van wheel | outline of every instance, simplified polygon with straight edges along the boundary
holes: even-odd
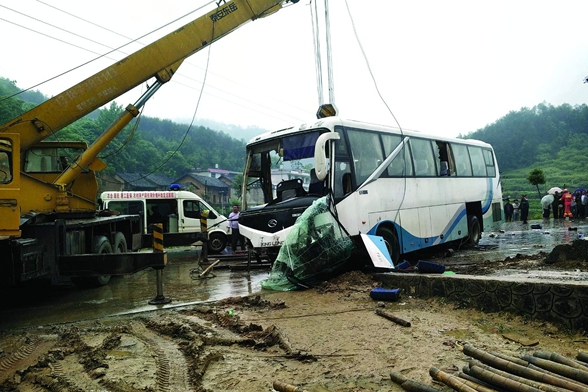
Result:
[[[71,278],[72,283],[77,286],[83,288],[104,286],[110,281],[111,275],[102,275],[104,276],[82,277],[77,277]],[[107,237],[103,236],[96,236],[93,240],[93,254],[104,254],[113,253],[113,249],[111,244]],[[125,242],[126,245],[126,239]]]
[[[221,252],[225,249],[227,242],[227,240],[226,235],[219,233],[213,233],[209,235],[208,246],[208,252],[212,254],[216,254],[223,253]]]
[[[392,259],[393,264],[396,265],[400,263],[400,257],[401,253],[400,248],[398,237],[396,231],[387,227],[379,227],[376,233],[377,236],[381,236],[384,240],[387,249]]]
[[[468,217],[468,235],[467,244],[473,246],[477,246],[481,237],[481,229],[479,221],[477,217],[473,215]]]

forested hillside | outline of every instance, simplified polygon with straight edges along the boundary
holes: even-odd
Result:
[[[176,178],[195,168],[208,168],[218,166],[226,170],[241,171],[244,165],[245,153],[245,144],[243,140],[237,140],[223,132],[196,125],[191,126],[157,118],[140,117],[128,125],[121,133],[101,154],[100,158],[108,164],[107,173],[122,172],[161,173]],[[115,120],[124,108],[113,102],[109,108],[99,110],[60,131],[52,138],[59,140],[81,140],[91,143]],[[0,124],[7,122],[47,99],[43,94],[37,91],[29,91],[10,98],[15,93],[20,91],[14,82],[0,77]]]
[[[502,178],[504,196],[511,196],[511,201],[524,193],[529,195],[533,216],[538,217],[540,209],[539,200],[546,190],[554,186],[565,187],[571,191],[588,187],[588,105],[573,106],[566,104],[557,107],[543,103],[531,108],[523,108],[518,111],[512,111],[492,124],[462,137],[478,139],[492,144],[495,150]],[[540,186],[540,192],[527,181],[527,177],[533,168],[541,168],[545,175],[546,184]]]

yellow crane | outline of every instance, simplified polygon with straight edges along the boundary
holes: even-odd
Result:
[[[96,216],[97,181],[94,173],[106,166],[96,157],[128,123],[136,116],[143,105],[162,85],[170,80],[185,59],[249,21],[268,16],[279,10],[287,3],[296,3],[300,0],[218,0],[216,8],[138,51],[100,71],[43,103],[0,126],[0,255],[0,286],[16,285],[26,280],[67,276],[80,283],[105,284],[111,275],[129,274],[149,267],[164,268],[166,253],[135,253],[140,246],[141,229],[139,216]],[[81,142],[52,142],[43,140],[144,82],[153,78],[156,80],[137,102],[129,105],[117,120],[89,146]]]

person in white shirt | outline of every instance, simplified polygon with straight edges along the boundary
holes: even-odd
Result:
[[[239,232],[239,226],[238,222],[240,214],[239,207],[238,205],[233,205],[233,211],[230,213],[228,218],[227,233],[231,233],[231,248],[233,253],[236,252],[238,244],[240,243],[241,249],[245,250],[244,242],[243,238]]]

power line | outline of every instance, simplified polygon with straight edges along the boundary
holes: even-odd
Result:
[[[212,1],[146,34],[136,39],[132,39],[117,32],[78,16],[40,0],[36,0],[40,3],[72,17],[120,36],[131,41],[116,48],[113,48],[92,39],[43,21],[8,7],[1,6],[16,13],[83,39],[110,49],[108,53],[102,54],[72,43],[52,36],[19,24],[0,18],[2,20],[22,28],[47,37],[79,49],[98,55],[98,57],[48,79],[2,99],[0,101],[11,98],[23,92],[28,91],[48,82],[58,78],[68,73],[103,57],[115,61],[116,59],[106,56],[116,51],[128,56],[128,54],[119,50],[132,43],[137,43],[143,45],[139,40],[192,14],[213,3]],[[269,115],[244,105],[237,104],[239,106],[264,114],[276,119],[283,121],[285,119],[274,116],[278,113],[296,121],[304,121],[295,116],[274,110],[264,105],[253,102],[252,100],[209,85],[209,86],[227,94],[261,107],[270,110],[274,115]],[[198,88],[187,86],[172,78],[172,82],[180,84],[192,89],[198,90]],[[179,73],[178,75],[187,79],[199,82],[194,79]],[[309,114],[306,110],[281,102]],[[238,85],[238,83],[219,75],[222,78]],[[186,64],[201,69],[193,64],[186,62]],[[217,98],[224,99],[209,93],[205,93]],[[227,100],[225,101],[235,104],[235,102]],[[273,97],[267,96],[270,98],[279,101]]]

